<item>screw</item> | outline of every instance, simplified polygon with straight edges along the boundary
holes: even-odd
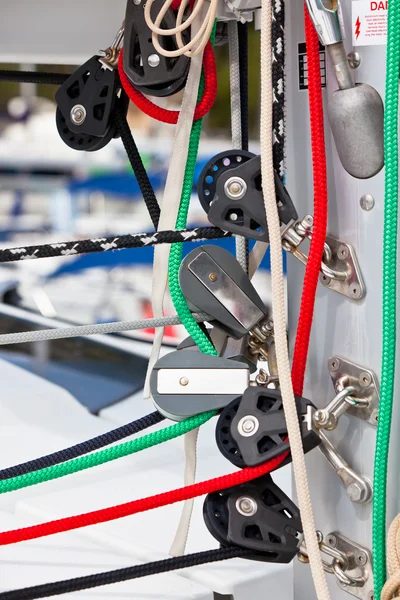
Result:
[[[187,386],[189,383],[189,379],[187,377],[183,377],[179,380],[179,384],[182,386]]]
[[[257,504],[253,498],[249,497],[241,496],[236,502],[236,508],[239,513],[244,516],[248,517],[252,516],[256,513],[258,508]]]
[[[359,53],[357,52],[350,52],[347,56],[348,61],[349,65],[352,69],[355,69],[359,67],[361,63],[361,57]]]
[[[359,483],[355,482],[352,482],[346,489],[346,493],[348,498],[353,502],[357,503],[362,502],[363,497],[364,495],[363,490]]]
[[[361,567],[362,566],[366,565],[367,561],[367,557],[365,553],[361,553],[356,557],[357,565],[358,563]]]
[[[135,5],[139,5],[141,4],[141,0],[133,0],[133,2]]]
[[[357,283],[352,283],[348,288],[350,296],[355,299],[359,299],[361,297],[362,293],[361,286]]]
[[[329,286],[331,282],[331,278],[327,276],[322,274],[321,277],[322,284],[326,286]]]
[[[372,382],[372,378],[369,372],[362,372],[359,377],[359,382],[362,387],[368,387],[370,386]]]
[[[344,245],[340,245],[338,250],[338,254],[340,258],[340,259],[345,260],[349,257],[349,249],[348,247]]]
[[[238,200],[244,197],[247,191],[247,185],[244,179],[240,177],[231,177],[224,183],[224,191],[227,197],[234,200]]]
[[[242,418],[239,422],[237,427],[240,435],[244,437],[250,437],[254,435],[258,431],[259,427],[259,422],[257,418],[251,415],[249,415]]]
[[[86,119],[87,114],[86,111],[85,107],[82,105],[76,105],[71,109],[70,116],[71,120],[75,125],[79,125],[83,124]]]
[[[238,219],[238,215],[236,213],[232,213],[230,216],[230,220],[233,221],[237,221]]]
[[[314,421],[321,427],[323,427],[328,424],[329,420],[329,414],[326,410],[320,409],[315,412],[313,416]]]
[[[337,544],[337,537],[331,534],[327,537],[328,544],[332,547],[335,548]]]
[[[368,600],[374,600],[374,594],[373,590],[370,590],[368,594]]]
[[[337,372],[339,369],[341,364],[339,359],[335,357],[332,358],[328,360],[328,369],[333,372]]]
[[[363,195],[360,199],[360,204],[361,208],[365,211],[370,211],[374,208],[375,204],[375,200],[373,196],[372,195],[367,193]]]
[[[217,274],[213,272],[211,273],[210,273],[208,277],[211,282],[216,282],[218,278]]]
[[[148,58],[148,62],[149,66],[154,68],[158,66],[160,63],[160,58],[158,54],[150,54]]]

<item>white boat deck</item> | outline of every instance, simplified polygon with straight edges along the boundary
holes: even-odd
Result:
[[[179,504],[41,540],[0,548],[0,589],[5,590],[116,569],[125,566],[167,558],[182,508]],[[0,527],[2,531],[102,508],[183,486],[184,457],[182,440],[178,439],[130,457],[58,480],[0,496]],[[0,467],[5,467],[46,454],[92,437],[151,412],[152,404],[142,400],[138,395],[103,411],[99,417],[92,416],[64,390],[5,362],[0,362],[0,377],[5,391],[0,402]],[[208,565],[64,596],[74,598],[127,598],[153,600],[160,598],[187,599],[212,599],[215,593],[241,600],[278,596],[290,600],[293,594],[292,567],[235,559],[224,563]],[[199,439],[198,481],[231,472],[235,469],[219,455],[214,439],[214,423],[208,423],[202,428]],[[203,498],[198,498],[195,505],[187,553],[219,547],[204,525],[202,514]],[[275,481],[290,493],[290,471],[286,468],[275,475]]]

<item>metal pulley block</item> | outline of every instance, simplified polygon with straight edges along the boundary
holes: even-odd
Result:
[[[205,165],[198,181],[198,195],[203,208],[207,212],[210,223],[227,231],[260,241],[268,242],[269,238],[262,189],[260,156],[244,150],[230,150],[218,154]],[[290,197],[277,174],[275,173],[276,198],[282,227],[285,228],[297,219],[297,213]]]
[[[124,57],[124,71],[134,86],[144,94],[161,97],[173,95],[184,87],[188,74],[190,63],[190,58],[183,55],[176,57],[166,57],[158,53],[153,46],[152,33],[145,20],[144,13],[145,3],[140,0],[128,0],[125,19]],[[160,28],[165,29],[171,29],[176,27],[176,16],[170,7],[161,21]],[[159,40],[162,47],[170,51],[179,49],[174,36],[160,36]],[[162,0],[155,0],[152,5],[151,16],[154,21],[164,4]],[[189,29],[185,32],[181,32],[184,43],[188,42]]]
[[[258,324],[266,317],[267,309],[248,277],[238,262],[231,253],[224,249],[216,246],[206,245],[195,249],[186,256],[181,265],[179,277],[182,291],[192,310],[204,312],[212,317],[211,323],[222,330],[235,339],[239,339],[256,329],[258,331]]]
[[[245,558],[264,562],[289,563],[296,556],[302,536],[302,527],[298,508],[273,481],[271,476],[267,474],[248,483],[219,492],[212,493],[206,497],[203,508],[203,514],[206,526],[212,535],[224,546],[235,545],[253,550],[255,554]]]
[[[222,412],[219,418],[216,429],[216,439],[219,450],[231,463],[240,468],[260,465],[290,449],[286,422],[281,394],[279,391],[260,387],[249,387],[244,393],[242,397],[231,402]],[[301,397],[295,397],[303,443],[304,452],[310,451],[320,444],[320,439],[317,433],[313,430],[312,417],[315,407],[309,400]],[[291,461],[291,457],[287,457],[285,464]]]
[[[219,410],[241,395],[249,385],[250,372],[248,366],[244,363],[228,359],[207,355],[191,350],[178,350],[167,355],[158,360],[153,370],[150,381],[151,394],[158,410],[166,417],[176,421],[180,421],[197,414],[211,410]]]

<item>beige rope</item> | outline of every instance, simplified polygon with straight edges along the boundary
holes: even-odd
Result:
[[[396,600],[400,600],[400,515],[398,515],[393,521],[389,529],[387,541],[387,567],[389,578],[382,589],[381,600],[390,600],[393,598]]]

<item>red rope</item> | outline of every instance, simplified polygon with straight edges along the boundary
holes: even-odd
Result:
[[[286,453],[258,467],[244,469],[235,473],[212,479],[208,481],[198,483],[171,491],[107,508],[75,516],[60,519],[37,525],[0,533],[0,546],[12,544],[39,538],[84,527],[114,520],[193,498],[242,484],[261,476],[277,468],[289,454]]]
[[[123,49],[119,56],[118,68],[119,74],[123,88],[130,99],[142,112],[155,119],[170,124],[177,124],[180,112],[165,109],[153,103],[132,85],[123,68]],[[208,42],[205,48],[203,58],[204,92],[195,110],[194,117],[194,121],[201,119],[208,113],[214,104],[217,93],[217,75],[214,54],[211,42]]]
[[[303,387],[312,323],[316,292],[326,236],[327,220],[327,183],[322,95],[320,73],[319,42],[314,27],[306,9],[305,13],[307,52],[309,76],[309,93],[314,180],[314,230],[306,269],[294,355],[292,374],[295,395],[302,395]],[[69,517],[30,527],[0,533],[0,546],[34,539],[117,519],[242,484],[274,470],[279,467],[290,453],[286,453],[259,467],[247,468],[235,473],[146,498],[76,516]],[[179,113],[175,111],[166,111],[155,106],[149,101],[142,97],[151,107],[156,108],[165,117],[165,113],[169,114],[167,122],[176,122]],[[125,90],[127,78],[121,67],[122,56],[118,65]],[[129,91],[133,89],[128,79]],[[210,86],[210,76],[206,80]],[[176,120],[170,121],[172,114]]]
[[[301,396],[303,392],[304,380],[310,340],[317,286],[319,281],[320,267],[326,239],[328,202],[326,161],[325,148],[323,104],[321,82],[319,39],[305,5],[305,21],[308,73],[309,102],[310,110],[312,154],[314,189],[314,221],[313,234],[306,268],[293,358],[292,375],[293,385],[295,394]]]

